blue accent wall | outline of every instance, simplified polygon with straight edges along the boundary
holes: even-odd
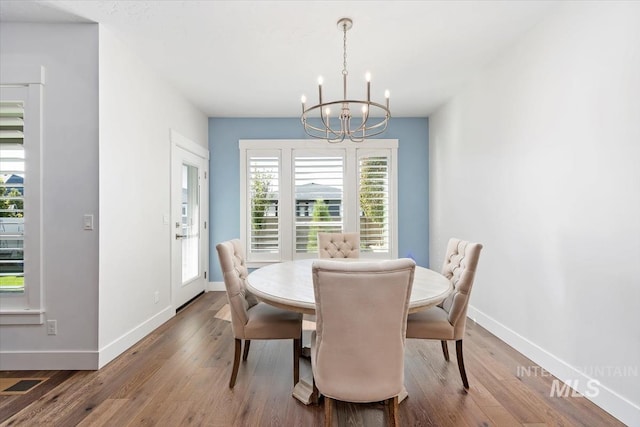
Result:
[[[240,202],[239,139],[308,139],[302,128],[299,118],[209,118],[210,184],[210,203],[209,236],[211,244],[210,257],[210,282],[221,282],[222,278],[215,248],[218,242],[240,237]],[[398,208],[399,256],[414,258],[418,265],[428,267],[429,251],[429,197],[428,118],[392,118],[387,130],[380,138],[389,139],[398,139]]]

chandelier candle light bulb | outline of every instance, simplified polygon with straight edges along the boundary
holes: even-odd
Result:
[[[366,88],[366,100],[348,99],[347,94],[347,77],[346,32],[354,25],[350,18],[343,18],[337,21],[338,29],[343,32],[343,68],[342,72],[343,88],[343,99],[329,102],[323,102],[322,95],[323,76],[318,77],[318,87],[319,103],[310,107],[306,108],[306,97],[302,95],[302,112],[301,121],[307,134],[314,138],[325,139],[330,143],[342,142],[347,138],[354,142],[361,142],[368,138],[378,135],[386,130],[391,114],[389,108],[389,90],[385,91],[386,105],[371,101],[371,72],[365,73]],[[336,129],[331,128],[330,105],[340,105],[340,113],[337,117],[340,126]],[[362,121],[360,125],[351,127],[352,107],[356,107],[361,105]],[[318,114],[322,127],[315,126],[308,120],[310,113]]]

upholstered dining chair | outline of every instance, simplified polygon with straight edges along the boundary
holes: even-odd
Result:
[[[406,337],[411,338],[440,340],[445,360],[449,362],[449,356],[447,340],[455,340],[458,365],[464,388],[469,388],[463,357],[463,339],[465,331],[467,308],[480,253],[483,246],[478,243],[471,243],[455,238],[449,240],[442,270],[442,274],[451,280],[454,287],[453,291],[440,305],[408,315]]]
[[[373,262],[343,263],[332,260],[315,260],[312,269],[317,321],[316,330],[312,335],[311,350],[311,362],[315,389],[325,397],[325,425],[332,425],[332,400],[361,403],[386,401],[390,425],[398,425],[398,395],[403,391],[404,375],[404,354],[406,322],[416,263],[410,259],[398,259]]]
[[[220,243],[216,246],[222,271],[231,314],[232,328],[235,340],[235,348],[233,368],[229,384],[230,389],[234,387],[239,367],[242,340],[244,340],[243,360],[247,360],[251,339],[258,339],[268,340],[273,339],[293,339],[293,380],[294,386],[299,380],[299,359],[301,351],[302,318],[301,314],[273,307],[263,302],[259,302],[246,288],[246,280],[248,272],[245,262],[244,252],[238,239]]]
[[[337,233],[318,232],[318,252],[320,258],[359,258],[360,236],[359,232]]]
[[[356,232],[338,233],[318,232],[317,236],[318,250],[318,256],[322,259],[354,259],[359,258],[360,233]],[[304,314],[303,319],[307,328],[313,330],[316,319],[315,315]],[[303,348],[303,357],[308,358],[310,353],[309,347],[305,344]],[[305,341],[307,336],[305,333]]]

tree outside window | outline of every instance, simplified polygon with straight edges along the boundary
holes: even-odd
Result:
[[[24,256],[23,241],[18,239],[4,238],[0,242],[0,277],[0,290],[4,292],[21,292],[24,288]],[[24,212],[24,199],[20,188],[14,187],[7,183],[0,176],[0,229],[5,233],[12,235],[17,235],[22,232]]]
[[[307,243],[307,252],[316,252],[318,247],[317,242],[317,233],[320,231],[327,231],[325,227],[320,226],[320,222],[327,222],[332,220],[331,217],[328,206],[323,200],[320,199],[315,201],[312,213],[312,223],[309,229],[309,233]]]

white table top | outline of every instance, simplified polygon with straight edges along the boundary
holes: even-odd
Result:
[[[257,298],[274,306],[307,314],[315,314],[315,301],[312,276],[312,264],[315,259],[306,259],[272,264],[258,269],[249,274],[247,280],[247,287]],[[437,304],[446,298],[452,289],[452,284],[448,279],[439,273],[420,266],[416,266],[410,302],[409,312],[416,312]],[[348,262],[356,262],[359,260],[352,260]]]

